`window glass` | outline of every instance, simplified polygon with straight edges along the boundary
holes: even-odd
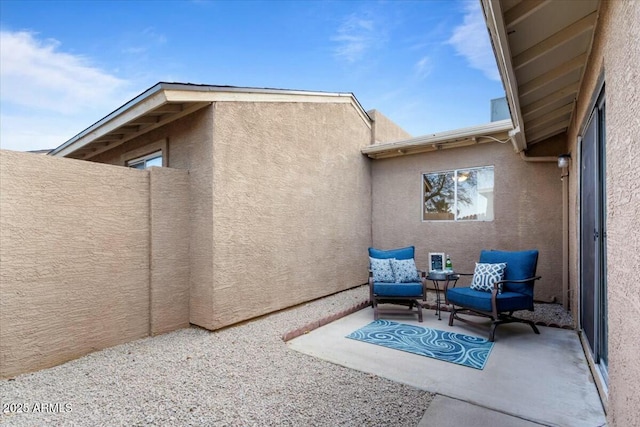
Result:
[[[493,207],[493,193],[494,171],[492,166],[464,169],[423,174],[423,221],[440,220],[473,221],[490,221],[494,220]]]
[[[145,169],[153,166],[162,167],[163,164],[162,151],[159,151],[154,153],[127,161],[126,164],[129,167],[137,169]]]

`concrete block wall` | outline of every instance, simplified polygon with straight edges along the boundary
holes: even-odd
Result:
[[[173,208],[168,200],[154,201],[154,214],[150,215],[150,191],[159,195],[176,192],[162,187],[184,187],[185,173],[181,171],[154,171],[152,180],[149,172],[73,160],[0,150],[0,377],[11,377],[22,373],[53,366],[97,350],[187,325],[188,315],[183,302],[188,291],[188,272],[184,269],[185,237],[165,228],[162,211],[172,207],[171,223],[184,230],[185,219],[179,208]],[[168,295],[181,295],[168,312]],[[170,257],[165,256],[167,247],[178,248]],[[177,267],[176,272],[167,276],[167,268]],[[153,257],[152,242],[157,250]]]

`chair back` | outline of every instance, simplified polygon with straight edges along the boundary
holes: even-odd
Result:
[[[408,247],[389,250],[382,250],[371,247],[368,248],[370,258],[385,259],[394,258],[399,260],[410,259],[414,258],[415,249],[413,245]]]
[[[512,251],[482,250],[480,256],[479,263],[508,263],[504,275],[504,280],[521,280],[534,277],[536,273],[538,254],[538,250]],[[533,280],[523,283],[515,283],[505,282],[503,286],[503,290],[524,294],[533,297],[533,287],[534,281]]]

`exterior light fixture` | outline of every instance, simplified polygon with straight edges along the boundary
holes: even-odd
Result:
[[[557,163],[559,168],[566,168],[569,166],[570,158],[571,158],[570,154],[563,154],[559,156],[558,159]]]

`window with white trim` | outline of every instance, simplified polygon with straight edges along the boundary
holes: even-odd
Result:
[[[422,174],[422,217],[423,221],[436,221],[440,220],[457,221],[493,221],[494,217],[493,201],[494,189],[494,166],[489,166],[426,173]]]
[[[163,163],[162,150],[149,154],[144,156],[129,160],[126,162],[126,166],[129,167],[139,169],[145,169],[154,166],[162,167]]]

